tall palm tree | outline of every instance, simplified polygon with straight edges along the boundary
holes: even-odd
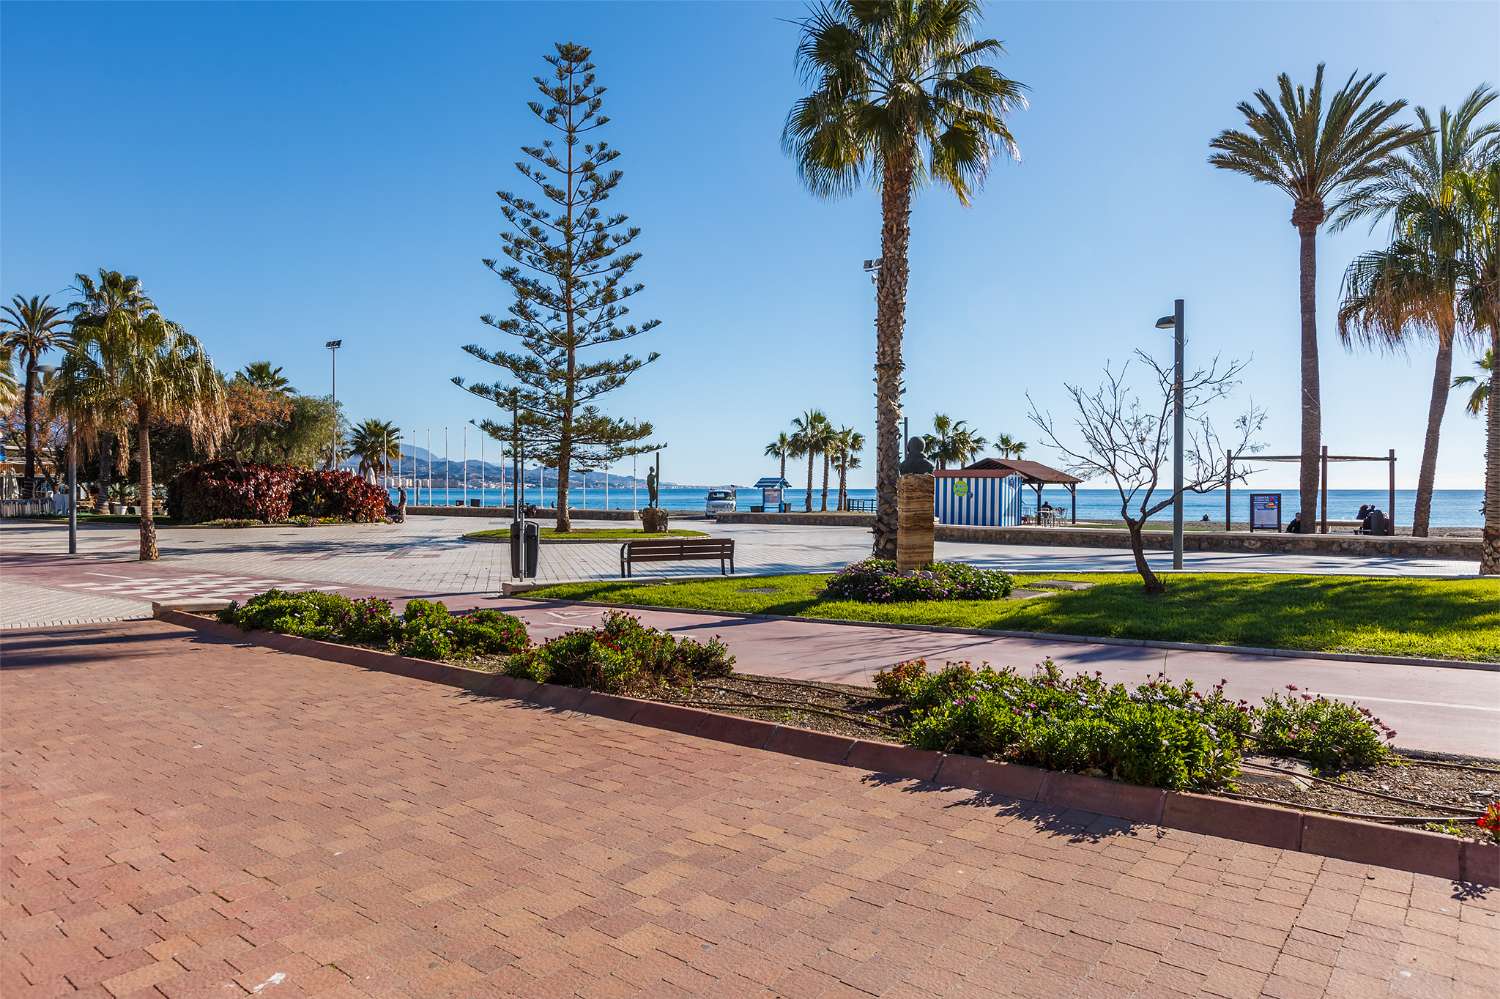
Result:
[[[974,40],[974,29],[981,16],[981,0],[829,0],[814,7],[802,22],[797,62],[813,91],[797,101],[787,117],[782,139],[784,149],[795,158],[801,177],[814,194],[825,198],[852,193],[867,177],[879,186],[882,212],[881,261],[877,276],[876,354],[875,358],[877,495],[874,554],[895,558],[897,525],[896,492],[901,445],[898,441],[912,195],[917,186],[928,179],[950,189],[964,206],[985,178],[991,161],[1001,149],[1019,155],[1005,117],[1025,105],[1024,86],[1001,75],[989,62],[1004,52],[997,39]]]
[[[348,445],[349,454],[359,459],[359,472],[362,476],[368,473],[378,476],[386,474],[391,469],[391,463],[399,459],[401,455],[401,433],[393,423],[376,419],[366,419],[351,430]]]
[[[764,452],[765,456],[778,458],[780,463],[780,477],[784,484],[786,480],[786,466],[788,457],[793,453],[794,447],[792,438],[783,430],[778,435],[776,439],[766,445]]]
[[[139,475],[137,494],[140,510],[140,560],[159,559],[152,501],[151,424],[157,419],[184,425],[196,445],[210,451],[224,432],[224,383],[197,339],[154,309],[141,314],[115,310],[104,322],[86,325],[81,334],[80,347],[65,359],[63,381],[68,387],[67,408],[109,415],[124,451],[131,425],[135,429]]]
[[[1454,203],[1465,230],[1464,289],[1459,305],[1471,322],[1489,332],[1489,354],[1491,358],[1486,426],[1484,517],[1481,545],[1480,574],[1500,574],[1500,406],[1492,404],[1500,395],[1500,367],[1492,360],[1500,354],[1500,158],[1491,157],[1484,165],[1462,173],[1454,178]]]
[[[0,410],[8,410],[14,405],[19,393],[13,363],[13,348],[0,341]]]
[[[1374,224],[1385,217],[1391,220],[1390,246],[1364,254],[1351,263],[1344,278],[1344,299],[1338,315],[1339,332],[1346,346],[1356,341],[1382,348],[1402,349],[1412,337],[1434,335],[1436,354],[1424,444],[1415,499],[1413,535],[1427,536],[1442,421],[1451,386],[1455,340],[1476,336],[1478,330],[1463,321],[1458,308],[1463,232],[1453,204],[1453,178],[1474,164],[1500,133],[1500,123],[1479,124],[1477,118],[1497,97],[1487,86],[1476,88],[1453,113],[1442,106],[1435,122],[1425,107],[1414,109],[1424,132],[1421,140],[1386,160],[1379,175],[1353,191],[1330,227],[1336,231],[1366,216]]]
[[[1473,387],[1465,404],[1465,409],[1472,415],[1477,416],[1484,412],[1490,396],[1491,380],[1489,376],[1495,367],[1495,354],[1493,350],[1486,350],[1485,354],[1474,365],[1484,373],[1480,376],[1466,375],[1455,377],[1452,388]]]
[[[1027,446],[1025,442],[1012,438],[1009,434],[1003,433],[996,438],[995,445],[1001,456],[1005,458],[1019,458]]]
[[[24,467],[23,495],[30,497],[35,489],[37,442],[36,403],[40,357],[51,350],[67,350],[70,345],[69,321],[61,308],[50,305],[49,296],[25,298],[18,295],[13,297],[11,304],[0,308],[0,345],[21,359],[24,373],[23,399]]]
[[[1371,96],[1384,75],[1351,76],[1323,107],[1323,64],[1318,65],[1311,90],[1294,84],[1285,72],[1278,77],[1278,95],[1257,89],[1252,100],[1237,105],[1249,131],[1225,130],[1211,141],[1210,164],[1279,188],[1293,199],[1291,222],[1300,236],[1301,410],[1299,497],[1304,524],[1310,522],[1316,508],[1321,437],[1321,406],[1315,294],[1317,232],[1329,214],[1330,202],[1336,215],[1351,189],[1380,175],[1385,160],[1398,150],[1418,140],[1422,133],[1395,120],[1407,105],[1405,101],[1380,102]]]
[[[838,487],[836,509],[842,512],[848,508],[847,476],[849,471],[861,467],[860,453],[865,447],[865,436],[851,427],[842,427],[834,433],[830,447],[832,462],[838,473]]]
[[[145,293],[138,277],[100,267],[96,279],[84,273],[76,274],[73,289],[78,298],[69,305],[75,337],[85,336],[90,329],[103,328],[114,316],[123,315],[135,321],[157,310],[155,304]],[[72,407],[76,433],[93,443],[97,458],[98,493],[95,498],[95,512],[103,512],[107,505],[113,460],[111,442],[119,422],[119,414],[111,411],[119,406],[117,400],[89,396],[85,393],[74,393],[75,397]],[[123,447],[116,456],[122,472],[128,447]],[[89,406],[107,407],[97,411],[90,411]]]
[[[273,367],[269,361],[257,361],[247,364],[237,375],[256,388],[278,395],[292,395],[294,391],[289,380],[282,374],[283,368],[279,366]]]
[[[946,469],[950,463],[960,465],[966,464],[983,451],[987,443],[986,439],[970,428],[964,420],[953,421],[947,414],[935,414],[933,421],[934,433],[923,435],[924,449],[929,459],[936,463],[940,470]]]
[[[824,446],[826,429],[829,425],[828,417],[820,410],[810,409],[792,420],[792,457],[807,457],[807,481],[805,497],[805,512],[812,512],[813,483],[815,459],[821,452]]]

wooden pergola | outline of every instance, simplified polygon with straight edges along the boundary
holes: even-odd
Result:
[[[1396,454],[1394,449],[1390,449],[1387,456],[1330,455],[1327,446],[1323,446],[1319,457],[1320,475],[1320,489],[1319,533],[1328,534],[1328,466],[1334,462],[1388,462],[1388,509],[1386,513],[1389,520],[1391,533],[1395,533],[1395,499],[1396,489],[1395,478]],[[1231,495],[1235,457],[1231,452],[1226,458],[1225,501],[1225,531],[1232,530],[1231,507]],[[1301,455],[1243,455],[1239,460],[1249,462],[1301,462]]]
[[[964,467],[964,470],[987,471],[1001,471],[1019,475],[1025,485],[1032,487],[1036,495],[1037,520],[1039,524],[1042,504],[1042,488],[1046,485],[1062,485],[1069,490],[1071,503],[1070,523],[1076,525],[1076,486],[1084,480],[1036,461],[1006,458],[985,458]]]

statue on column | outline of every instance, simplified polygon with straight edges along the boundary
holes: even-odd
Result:
[[[897,567],[903,573],[925,568],[935,560],[934,508],[935,488],[934,465],[926,458],[922,439],[914,437],[907,442],[905,458],[899,466],[898,492]]]

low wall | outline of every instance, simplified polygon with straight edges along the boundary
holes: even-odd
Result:
[[[810,513],[759,513],[741,512],[720,514],[715,518],[719,524],[773,524],[815,526],[872,527],[876,518],[873,513],[827,511]]]
[[[1422,558],[1479,562],[1481,540],[1473,538],[1439,537],[1419,538],[1399,536],[1387,537],[1347,534],[1310,535],[1263,532],[1184,531],[1184,547],[1186,551],[1349,556],[1354,557],[1387,556],[1405,558]],[[1129,549],[1129,533],[1123,529],[1024,526],[999,528],[940,525],[937,529],[938,541],[956,542]],[[1150,529],[1143,534],[1146,549],[1168,551],[1172,550],[1172,532]]]
[[[1479,562],[1480,538],[1448,537],[1417,538],[1406,536],[1382,537],[1341,533],[1310,535],[1240,531],[1185,531],[1183,544],[1186,551],[1418,558]],[[999,544],[1003,545],[1130,549],[1129,535],[1124,529],[1057,526],[978,527],[939,524],[934,531],[938,542]],[[866,513],[724,513],[717,518],[720,524],[770,524],[814,526],[872,527],[875,515]],[[1147,550],[1170,551],[1173,543],[1170,530],[1147,530],[1143,536]]]
[[[502,507],[414,506],[409,505],[406,512],[410,516],[450,516],[501,519],[509,520],[514,514],[510,506]],[[637,513],[629,510],[573,509],[570,516],[575,520],[632,521],[639,519]],[[555,519],[557,512],[555,508],[538,507],[529,516],[533,519]],[[691,515],[691,511],[682,511],[687,515]]]

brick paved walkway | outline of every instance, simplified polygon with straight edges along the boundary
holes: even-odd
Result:
[[[469,697],[442,687],[271,652],[193,639],[156,622],[4,635],[0,767],[3,813],[0,993],[199,996],[824,996],[1359,995],[1487,996],[1500,970],[1500,896],[1456,899],[1454,886],[1434,879],[1072,814],[1029,813],[1000,802],[594,718]]]

